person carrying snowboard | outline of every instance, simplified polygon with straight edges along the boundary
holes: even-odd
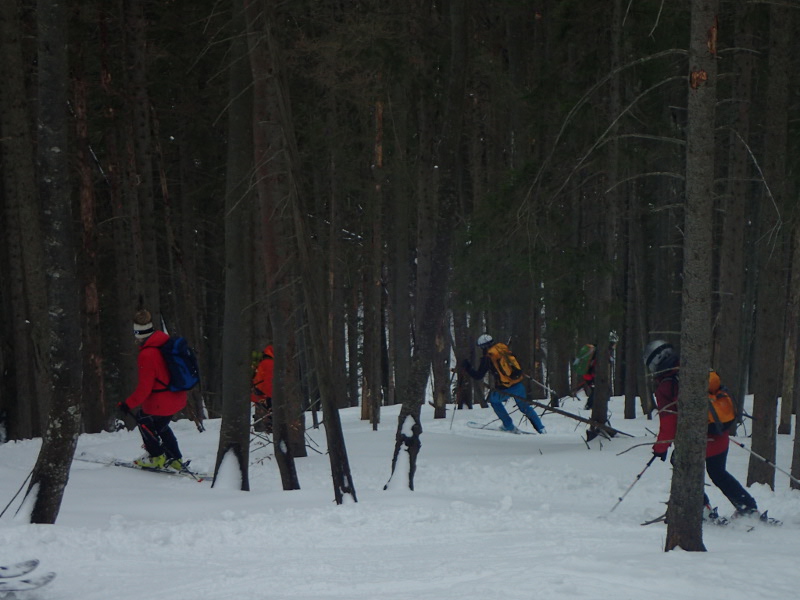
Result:
[[[136,418],[147,454],[133,462],[139,466],[146,468],[173,468],[177,470],[183,470],[182,455],[176,438],[170,427],[171,418],[186,406],[188,393],[184,391],[170,391],[167,387],[170,377],[166,362],[159,348],[170,339],[165,332],[154,329],[150,312],[143,309],[137,312],[134,318],[133,331],[136,343],[140,347],[137,359],[138,373],[138,382],[134,392],[118,405],[121,411],[128,413],[140,407],[140,411]]]
[[[516,359],[507,346],[499,342],[495,342],[491,336],[484,333],[477,339],[477,346],[481,348],[483,353],[477,369],[473,369],[469,359],[464,359],[461,364],[462,369],[471,377],[478,380],[483,379],[487,372],[491,371],[494,381],[495,389],[490,392],[488,400],[500,420],[504,430],[512,432],[516,430],[512,420],[505,408],[504,403],[509,397],[513,398],[519,409],[530,421],[538,433],[543,434],[547,432],[533,406],[525,402],[526,391],[522,383],[523,373]]]

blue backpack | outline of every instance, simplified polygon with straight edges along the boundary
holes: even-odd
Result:
[[[158,392],[167,391],[187,391],[195,387],[199,381],[199,369],[196,357],[185,338],[179,336],[170,338],[159,349],[166,363],[170,376],[168,383],[160,382],[167,387],[160,390],[153,390]]]

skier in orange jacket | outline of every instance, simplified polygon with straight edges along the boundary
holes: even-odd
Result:
[[[255,409],[256,425],[258,430],[262,430],[268,433],[272,433],[272,398],[274,363],[274,356],[273,347],[271,344],[264,347],[262,358],[257,367],[252,381],[251,400],[255,405]]]

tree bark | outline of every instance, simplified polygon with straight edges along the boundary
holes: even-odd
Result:
[[[753,367],[753,451],[771,462],[775,463],[777,402],[780,393],[784,366],[784,321],[787,299],[785,228],[781,228],[788,200],[786,196],[786,158],[788,138],[789,81],[791,71],[790,50],[793,9],[772,5],[770,11],[769,75],[766,94],[767,111],[765,116],[764,167],[765,180],[759,200],[757,221],[759,236],[756,251],[758,263],[758,282],[756,304],[756,324]],[[774,488],[775,469],[766,462],[751,455],[748,469],[747,484],[762,483]]]
[[[798,376],[800,375],[800,365],[798,365],[798,322],[800,318],[800,220],[799,215],[795,215],[794,223],[791,228],[792,232],[792,256],[790,262],[791,272],[788,297],[786,324],[787,331],[785,345],[784,370],[784,379],[781,397],[781,407],[778,434],[791,434],[792,417],[797,413],[798,399],[800,392],[797,387]],[[800,436],[796,436],[796,441]]]
[[[733,129],[729,134],[729,146],[727,157],[729,176],[727,192],[721,200],[719,268],[719,282],[717,288],[717,299],[718,312],[714,321],[715,347],[713,365],[723,381],[733,390],[737,398],[744,398],[747,392],[747,346],[742,342],[750,337],[742,332],[751,320],[752,306],[746,301],[745,274],[756,269],[749,264],[746,232],[749,227],[748,208],[751,192],[752,162],[748,153],[751,125],[750,109],[753,99],[752,84],[756,58],[749,52],[737,52],[733,61],[733,71],[736,83],[732,86],[736,108],[732,120]],[[734,45],[740,49],[752,46],[754,23],[753,7],[743,3],[736,3]]]
[[[39,0],[37,7],[38,33],[38,160],[39,190],[44,216],[45,247],[49,266],[48,302],[50,319],[50,363],[52,367],[52,399],[48,423],[26,495],[35,493],[30,519],[33,524],[53,524],[58,516],[81,426],[81,396],[82,374],[80,290],[78,284],[76,257],[77,247],[74,239],[70,171],[69,123],[67,109],[69,98],[68,37],[67,31],[68,3],[52,0]]]
[[[287,226],[287,210],[291,184],[287,179],[289,171],[282,122],[277,76],[280,66],[268,38],[275,8],[271,0],[245,0],[244,4],[247,23],[247,35],[253,81],[254,103],[254,121],[253,125],[256,185],[261,207],[261,225],[260,236],[270,298],[269,305],[276,357],[275,376],[273,383],[273,423],[275,455],[285,490],[299,489],[294,459],[289,446],[288,406],[290,402],[289,394],[297,391],[296,383],[290,378],[298,373],[292,367],[295,355],[286,355],[287,351],[294,350],[292,324],[292,245]]]
[[[420,231],[426,222],[431,225],[427,236],[418,243],[415,342],[409,381],[403,387],[397,386],[402,405],[398,418],[392,465],[396,465],[399,453],[404,445],[409,453],[408,487],[413,491],[416,462],[421,444],[420,438],[422,433],[420,410],[424,402],[426,385],[435,351],[435,335],[446,315],[446,299],[450,265],[452,232],[451,216],[458,206],[458,182],[460,177],[458,156],[461,140],[467,59],[467,17],[469,13],[470,0],[455,0],[450,5],[446,21],[450,25],[449,62],[442,100],[442,117],[434,165],[438,165],[438,185],[435,204],[428,205],[423,201],[420,205]]]
[[[241,490],[249,491],[250,410],[251,406],[249,397],[251,376],[250,349],[253,345],[250,333],[253,329],[251,312],[253,283],[251,277],[254,236],[244,234],[252,230],[250,224],[258,211],[250,181],[253,172],[252,97],[248,92],[253,81],[247,57],[248,50],[242,0],[232,0],[231,49],[229,63],[230,102],[228,106],[228,148],[225,205],[225,297],[222,364],[222,417],[215,471],[216,475],[226,455],[233,454],[238,464],[241,480]]]
[[[36,177],[32,150],[35,146],[28,106],[18,2],[10,0],[0,6],[0,46],[3,58],[0,62],[0,75],[3,83],[0,87],[0,129],[2,133],[2,170],[4,193],[6,242],[9,265],[9,291],[11,310],[10,335],[13,347],[13,380],[15,384],[13,400],[0,403],[0,408],[8,408],[9,436],[15,440],[41,434],[45,427],[50,395],[49,363],[47,359],[47,299],[40,203],[36,188]]]
[[[363,332],[362,401],[361,405],[362,419],[369,420],[373,430],[377,430],[380,419],[380,408],[382,404],[381,384],[382,376],[381,370],[382,344],[381,326],[382,322],[382,284],[381,279],[383,238],[382,233],[382,187],[380,181],[381,173],[373,172],[375,189],[368,200],[366,229],[368,242],[363,275]],[[380,153],[377,148],[373,157],[373,171],[383,171]],[[380,114],[382,108],[379,104],[375,111]],[[382,123],[375,128],[382,128]]]
[[[702,536],[702,517],[705,449],[706,444],[708,368],[711,356],[711,268],[713,221],[713,194],[715,147],[715,116],[717,73],[718,0],[692,0],[689,48],[687,152],[686,159],[686,193],[684,227],[681,338],[681,382],[678,401],[678,422],[673,459],[673,473],[668,512],[668,526],[665,551],[680,548],[689,551],[705,551]]]
[[[603,253],[603,262],[609,269],[600,276],[596,291],[596,300],[595,304],[596,324],[594,335],[596,346],[595,388],[592,410],[592,419],[601,423],[608,422],[608,403],[613,388],[614,366],[610,361],[611,353],[611,342],[609,338],[612,330],[618,331],[620,323],[612,323],[612,315],[619,313],[614,300],[614,274],[619,270],[617,266],[619,253],[617,212],[620,200],[619,188],[617,184],[619,176],[619,149],[615,138],[618,131],[617,126],[612,126],[608,133],[611,138],[606,159],[606,191],[597,200],[600,208],[598,216],[601,248]],[[617,72],[621,54],[621,42],[622,12],[620,0],[614,0],[611,27],[611,38],[612,58],[610,67],[615,74],[611,79],[607,110],[610,123],[615,123],[619,117],[621,106],[620,78]]]
[[[134,288],[154,316],[162,314],[157,266],[159,262],[157,246],[158,232],[155,213],[153,167],[153,147],[151,117],[151,104],[148,87],[147,21],[144,12],[144,5],[136,0],[123,0],[127,35],[126,56],[129,77],[127,84],[129,95],[130,137],[130,178],[127,182],[131,196],[136,198],[137,208],[133,231],[135,247],[139,249],[136,272],[138,285]]]
[[[82,399],[83,428],[86,433],[96,433],[110,428],[112,418],[106,396],[104,360],[100,322],[100,303],[98,283],[98,236],[96,218],[96,199],[89,132],[88,95],[88,83],[83,63],[86,49],[80,41],[79,58],[75,67],[73,109],[76,126],[76,166],[79,180],[78,187],[82,233],[82,249],[79,262],[80,279],[83,288],[82,317],[81,327],[83,338],[84,369]]]
[[[300,179],[297,172],[300,161],[291,113],[291,106],[285,78],[285,65],[282,61],[276,37],[277,11],[277,2],[270,0],[259,3],[252,0],[244,0],[249,22],[256,22],[259,14],[263,13],[263,27],[264,41],[271,62],[262,64],[259,72],[262,76],[267,72],[262,69],[267,64],[271,65],[273,78],[270,93],[274,94],[274,103],[268,105],[276,111],[271,116],[275,119],[276,135],[282,145],[279,154],[288,179],[285,199],[287,216],[293,224],[292,232],[296,245],[298,269],[309,320],[309,331],[317,368],[335,500],[337,504],[342,504],[347,494],[356,502],[356,494],[350,471],[338,408],[342,403],[343,389],[336,386],[332,359],[326,349],[328,345],[327,311],[323,289],[319,275],[311,260],[311,240],[304,221],[304,213],[299,194]],[[261,163],[257,158],[257,168]]]
[[[431,374],[432,378],[434,415],[434,419],[441,419],[446,417],[446,407],[450,400],[450,381],[451,377],[450,368],[451,344],[450,322],[449,315],[444,315],[435,334],[435,350],[432,362]]]

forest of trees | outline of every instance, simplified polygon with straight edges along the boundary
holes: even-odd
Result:
[[[800,41],[791,38],[800,19],[798,0],[352,0],[246,0],[179,2],[147,0],[11,0],[0,3],[1,248],[0,413],[3,440],[51,437],[70,458],[77,434],[114,428],[117,404],[132,391],[136,373],[131,317],[143,305],[171,332],[189,338],[201,361],[202,383],[184,414],[201,428],[204,417],[223,418],[219,453],[234,451],[246,473],[251,361],[267,342],[276,348],[275,445],[285,490],[299,486],[292,461],[304,455],[304,428],[325,421],[336,500],[354,492],[336,410],[359,405],[364,419],[377,429],[384,404],[402,404],[396,444],[418,450],[420,409],[431,381],[437,418],[443,417],[453,388],[482,402],[482,387],[449,372],[454,360],[475,356],[474,340],[484,331],[510,344],[531,378],[530,395],[542,400],[571,393],[570,363],[581,344],[595,343],[599,358],[593,420],[607,422],[609,395],[625,396],[624,418],[653,411],[641,350],[655,336],[681,347],[694,383],[712,366],[738,397],[753,393],[752,447],[774,461],[776,434],[788,434],[798,393],[797,349],[800,302],[800,227],[798,173],[800,114]],[[747,481],[774,484],[774,469],[754,459]],[[57,481],[60,465],[38,471]],[[791,470],[800,477],[800,441]]]

